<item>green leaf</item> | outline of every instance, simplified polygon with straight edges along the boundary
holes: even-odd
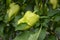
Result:
[[[21,35],[14,37],[16,38],[12,40],[28,40],[29,36],[31,32],[27,31],[25,33],[24,31]]]
[[[52,36],[49,36],[47,40],[57,40],[55,36],[54,35],[50,35]]]
[[[3,16],[0,16],[0,21],[4,20],[3,19]]]
[[[54,20],[54,21],[58,21],[56,22],[60,21],[60,16],[56,16]]]
[[[6,0],[6,4],[9,5],[10,4],[12,0]]]
[[[60,27],[58,27],[55,29],[56,35],[58,37],[60,37]]]
[[[31,34],[28,40],[37,40],[39,36],[39,35],[41,32],[42,26],[39,30],[39,32],[38,30],[35,34]]]
[[[0,23],[0,36],[3,36],[3,32],[5,25]]]
[[[39,36],[38,40],[44,40],[46,36],[46,29],[42,29],[39,35]]]
[[[35,32],[30,31],[26,31],[21,34],[19,36],[15,36],[17,37],[13,40],[37,40],[41,31],[42,28],[38,29],[40,30],[34,30]]]
[[[15,29],[16,30],[23,30],[29,25],[26,23],[22,23],[18,25],[17,26]]]
[[[60,33],[60,30],[59,32],[60,28],[60,27],[56,27],[55,31]]]
[[[60,14],[60,12],[59,14],[60,10],[49,10],[47,14],[47,16],[52,17],[56,15]]]

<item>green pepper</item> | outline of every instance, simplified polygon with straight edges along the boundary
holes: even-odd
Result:
[[[29,29],[30,28],[34,25],[35,25],[38,20],[39,20],[39,15],[38,15],[33,12],[29,11],[27,11],[24,16],[20,19],[18,20],[17,25],[18,25],[22,23],[26,23],[30,26],[26,26],[25,29]]]
[[[18,12],[20,8],[20,6],[18,4],[12,3],[8,6],[11,7],[7,10],[8,20],[9,22],[12,18],[12,16],[16,16],[16,15]]]
[[[51,5],[52,4],[54,10],[57,6],[58,1],[56,0],[50,0]]]

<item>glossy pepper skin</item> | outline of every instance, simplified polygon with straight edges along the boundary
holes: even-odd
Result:
[[[58,0],[50,0],[51,5],[52,4],[54,10],[57,6]]]
[[[20,8],[20,6],[18,4],[12,3],[8,6],[11,7],[7,10],[8,18],[9,22],[12,18],[12,16],[16,16],[16,15],[18,12]]]
[[[24,16],[20,19],[18,20],[17,25],[21,24],[22,23],[26,23],[30,26],[26,26],[25,29],[28,29],[32,27],[39,19],[39,15],[36,14],[30,11],[27,11]]]

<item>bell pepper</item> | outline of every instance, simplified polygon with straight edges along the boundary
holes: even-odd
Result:
[[[18,25],[22,23],[26,23],[30,26],[26,26],[25,29],[29,29],[30,28],[34,25],[35,25],[38,20],[39,20],[39,15],[38,15],[33,12],[29,11],[27,11],[24,16],[20,19],[18,20],[17,25]]]
[[[51,5],[52,4],[54,10],[57,6],[58,1],[56,0],[50,0]]]
[[[8,18],[9,22],[12,18],[12,16],[16,16],[16,15],[18,12],[20,8],[20,6],[18,4],[12,3],[8,6],[10,7],[7,11]]]

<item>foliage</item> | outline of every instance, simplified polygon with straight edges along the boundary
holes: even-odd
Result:
[[[0,0],[0,40],[60,40],[60,0]],[[19,24],[20,25],[17,24],[18,22]]]

